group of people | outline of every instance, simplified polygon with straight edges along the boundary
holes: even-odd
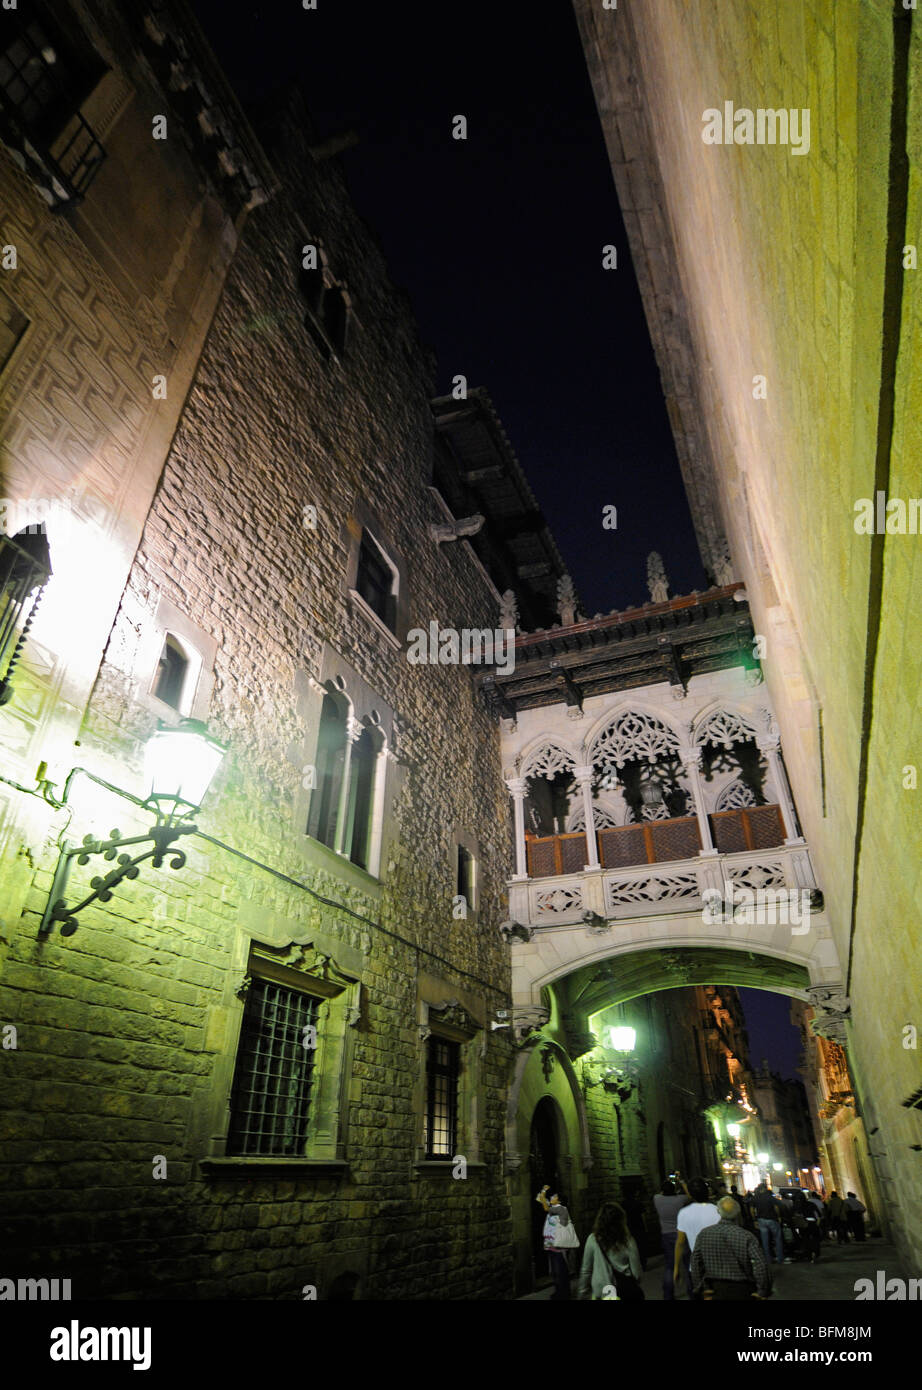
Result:
[[[817,1262],[823,1235],[837,1242],[865,1239],[864,1206],[852,1191],[843,1199],[834,1191],[825,1202],[816,1194],[795,1190],[777,1196],[764,1181],[749,1195],[717,1183],[713,1192],[702,1178],[686,1182],[675,1172],[653,1199],[662,1237],[664,1301],[673,1301],[683,1281],[690,1297],[722,1300],[769,1297],[771,1289],[770,1263],[789,1263],[796,1258]],[[579,1298],[637,1300],[645,1297],[640,1282],[645,1263],[623,1207],[614,1201],[601,1206],[593,1230],[585,1242],[579,1277]],[[543,1237],[557,1299],[570,1298],[570,1252],[580,1247],[563,1195],[546,1186],[536,1195],[546,1214]],[[789,1254],[785,1253],[784,1228],[789,1229]]]

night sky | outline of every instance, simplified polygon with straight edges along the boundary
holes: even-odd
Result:
[[[356,206],[380,238],[395,281],[409,291],[424,340],[435,348],[439,363],[437,394],[448,394],[454,374],[487,388],[570,569],[588,615],[647,601],[646,554],[661,551],[674,594],[706,588],[595,104],[569,0],[546,0],[538,7],[469,0],[459,5],[318,0],[317,11],[305,11],[297,0],[228,8],[225,0],[193,0],[193,9],[245,106],[252,110],[275,90],[297,81],[322,136],[356,128],[361,144],[340,156]],[[612,503],[618,508],[618,531],[602,530],[602,507]],[[468,140],[452,139],[452,116],[467,116]],[[618,248],[618,270],[602,269],[602,247]]]
[[[797,1066],[801,1048],[800,1031],[790,1023],[791,1000],[786,996],[755,989],[739,988],[739,994],[745,1017],[750,1046],[750,1060],[755,1068],[760,1068],[763,1058],[768,1058],[770,1067],[781,1074],[785,1079],[798,1077]]]

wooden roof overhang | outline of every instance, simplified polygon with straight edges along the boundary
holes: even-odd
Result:
[[[692,676],[736,666],[757,671],[758,663],[753,656],[753,627],[742,584],[735,584],[611,614],[568,627],[523,634],[515,640],[515,669],[507,674],[488,666],[475,677],[490,712],[514,719],[518,711],[561,703],[580,706],[589,697],[665,682],[684,690]]]

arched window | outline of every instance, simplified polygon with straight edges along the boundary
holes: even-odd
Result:
[[[186,695],[190,664],[189,658],[179,641],[170,633],[166,633],[152,693],[159,699],[177,711],[182,712],[184,695]]]
[[[307,833],[330,848],[336,848],[336,836],[344,770],[347,733],[345,708],[328,692],[323,698],[316,761],[316,784],[311,801]]]
[[[377,739],[370,729],[365,728],[352,748],[349,778],[349,794],[344,845],[352,862],[367,870],[369,866],[369,853],[373,818],[375,778],[378,753]]]

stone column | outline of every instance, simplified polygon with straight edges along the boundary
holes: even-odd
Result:
[[[787,844],[800,844],[805,843],[797,830],[793,803],[787,779],[780,755],[780,739],[776,732],[757,738],[757,747],[765,755],[772,781],[777,791]]]
[[[600,868],[594,818],[594,810],[592,800],[591,781],[594,770],[592,766],[581,766],[573,768],[573,775],[582,792],[585,823],[585,833],[588,859],[585,867],[591,870]]]
[[[515,777],[506,779],[506,784],[513,799],[516,855],[516,872],[513,876],[513,880],[523,880],[528,878],[526,852],[524,802],[527,791],[527,779]]]
[[[335,841],[336,852],[349,858],[349,849],[344,847],[351,828],[349,824],[350,777],[352,748],[361,736],[364,729],[364,725],[350,713],[345,720],[346,735],[343,756],[343,767],[337,818]]]
[[[683,768],[689,781],[696,815],[698,820],[701,843],[700,855],[714,856],[717,852],[712,840],[709,822],[706,811],[704,794],[701,782],[700,769],[702,750],[698,747],[689,747],[682,750],[680,754]]]

